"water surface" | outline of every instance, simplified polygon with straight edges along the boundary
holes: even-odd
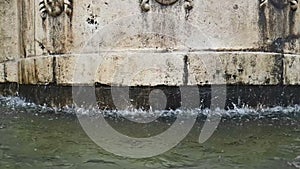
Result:
[[[106,169],[122,168],[126,169],[143,168],[213,168],[250,168],[267,169],[296,168],[300,161],[296,159],[300,154],[300,112],[298,106],[284,108],[280,107],[258,111],[245,109],[238,109],[232,112],[225,113],[221,123],[212,137],[205,144],[198,144],[198,137],[206,116],[200,114],[198,120],[190,134],[178,146],[163,154],[155,157],[143,159],[133,159],[116,156],[104,150],[93,142],[85,133],[81,127],[76,115],[72,113],[72,108],[58,111],[50,108],[36,106],[33,104],[26,103],[19,99],[15,98],[1,98],[0,111],[0,168],[23,169],[62,169],[66,168],[77,169]],[[138,137],[143,137],[158,134],[167,128],[172,123],[172,119],[165,118],[148,125],[141,125],[137,127],[134,123],[128,121],[121,118],[113,118],[111,117],[107,119],[114,128],[122,133]]]

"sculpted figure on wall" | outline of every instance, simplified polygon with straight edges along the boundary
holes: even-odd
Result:
[[[42,19],[42,25],[44,33],[43,37],[39,40],[39,44],[44,53],[53,54],[58,54],[69,53],[72,45],[72,26],[73,4],[73,0],[39,0],[39,9],[40,15]]]
[[[194,6],[193,0],[184,0],[184,7],[186,15],[186,18],[187,20],[190,14],[190,12]],[[147,12],[151,9],[150,0],[140,0],[140,4],[142,11]],[[179,1],[180,0],[154,0],[158,3],[162,5],[167,6],[172,5]]]
[[[282,8],[288,5],[290,5],[291,10],[297,10],[298,8],[298,0],[284,0],[286,1],[282,0],[280,0],[281,2],[276,1],[277,0],[260,0],[260,7],[264,7],[265,6],[269,3],[273,4],[273,6],[281,7]],[[283,5],[279,5],[280,3],[283,4]],[[284,2],[282,3],[282,1]]]
[[[281,52],[286,51],[292,51],[296,49],[297,43],[299,37],[298,32],[299,30],[297,25],[299,24],[297,18],[298,0],[259,0],[259,19],[260,33],[263,40],[263,44],[271,51]]]
[[[171,5],[178,1],[179,0],[157,0],[155,1],[163,5]]]
[[[60,15],[65,11],[68,16],[70,16],[72,15],[73,7],[73,0],[40,0],[39,3],[40,10],[40,14],[42,18],[42,19],[46,19],[48,15],[53,16],[51,17],[56,17]]]

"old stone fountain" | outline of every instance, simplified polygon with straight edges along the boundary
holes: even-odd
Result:
[[[110,95],[110,86],[130,86],[130,96],[137,105],[144,105],[151,90],[159,88],[164,91],[169,100],[168,107],[176,107],[180,102],[179,86],[197,86],[203,102],[209,105],[211,86],[226,85],[228,107],[232,103],[239,105],[247,104],[252,106],[263,105],[286,105],[300,103],[298,86],[300,82],[299,72],[300,68],[300,33],[300,14],[297,0],[235,0],[227,1],[205,0],[77,0],[28,0],[24,1],[12,0],[2,0],[0,8],[0,72],[1,92],[5,95],[17,95],[41,104],[62,105],[72,103],[72,97],[71,86],[86,85],[78,83],[74,77],[74,71],[77,58],[97,53],[103,49],[108,49],[105,56],[99,55],[99,59],[103,59],[102,65],[95,74],[96,89],[103,107],[113,107]],[[128,80],[113,78],[115,73],[122,65],[125,60],[128,69],[119,72],[125,79],[135,73],[135,77]],[[105,39],[105,43],[88,44],[95,35]],[[144,71],[145,65],[156,66],[159,70],[149,70]],[[123,36],[120,40],[121,33],[133,36]],[[187,42],[193,43],[190,47]],[[115,37],[119,41],[113,41]],[[83,69],[81,76],[85,74]]]

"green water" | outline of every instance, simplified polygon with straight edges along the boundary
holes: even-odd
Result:
[[[104,150],[91,141],[82,129],[76,115],[56,114],[52,112],[35,112],[34,108],[29,111],[25,108],[21,109],[17,108],[13,109],[2,106],[0,110],[0,169],[62,169],[66,168],[77,169],[110,169],[159,168],[223,168],[257,168],[266,169],[297,168],[291,164],[295,162],[295,158],[300,155],[300,121],[299,117],[288,118],[286,117],[253,118],[247,119],[231,118],[223,119],[217,130],[211,138],[205,144],[198,144],[198,138],[203,122],[200,118],[186,139],[174,148],[163,154],[155,157],[143,159],[133,159],[116,156]],[[167,127],[166,121],[157,121],[154,128],[149,127],[145,130],[136,130],[132,123],[122,120],[114,119],[110,122],[115,128],[124,133],[140,135],[154,134]]]

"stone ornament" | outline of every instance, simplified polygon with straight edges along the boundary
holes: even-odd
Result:
[[[177,2],[179,0],[157,0],[155,1],[163,5],[171,5]]]
[[[268,2],[268,0],[260,0],[260,7],[264,7]]]
[[[184,6],[186,13],[186,18],[187,20],[190,14],[190,11],[193,9],[194,5],[193,0],[185,0]]]
[[[39,8],[41,18],[44,20],[46,19],[48,15],[54,17],[56,17],[60,15],[65,11],[68,16],[71,16],[73,11],[73,0],[39,0]]]
[[[141,5],[141,9],[146,12],[150,10],[150,7],[149,0],[141,0],[141,4],[139,5]]]
[[[73,0],[39,0],[39,13],[42,20],[42,26],[44,33],[41,39],[35,39],[38,43],[44,54],[63,54],[69,52],[73,42],[72,22],[73,10]]]
[[[290,0],[291,9],[293,10],[297,10],[298,6],[298,0]]]
[[[186,14],[186,18],[187,20],[190,14],[190,11],[193,9],[194,5],[193,0],[184,0],[184,7]],[[143,12],[148,12],[151,8],[150,4],[150,0],[140,0],[140,5]],[[180,0],[154,0],[158,3],[162,5],[163,5],[167,6],[172,5],[179,1]]]
[[[298,9],[298,0],[288,0],[288,2],[290,6],[291,10],[293,10],[294,11]],[[269,2],[270,1],[272,0],[260,0],[260,6],[261,8],[266,6]]]

